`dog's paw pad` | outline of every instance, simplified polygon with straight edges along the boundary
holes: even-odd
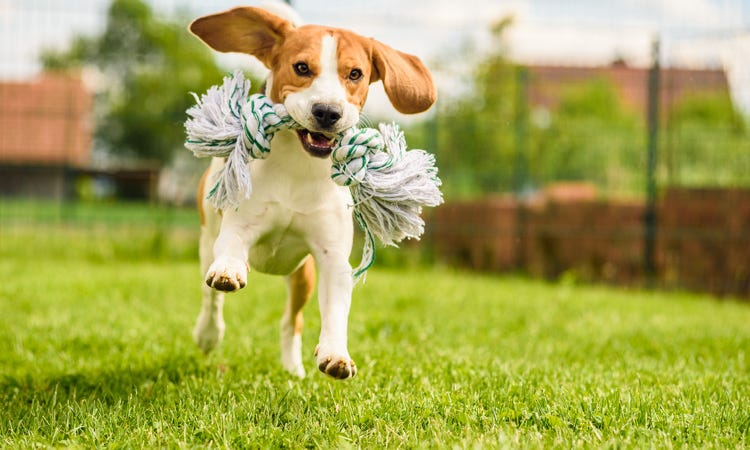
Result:
[[[349,356],[333,356],[335,355],[326,356],[322,355],[316,348],[317,363],[319,370],[335,379],[343,380],[354,377],[357,373],[356,363]]]
[[[247,265],[235,262],[223,263],[217,261],[212,264],[207,273],[205,281],[208,286],[220,291],[229,292],[238,290],[246,286],[247,272]]]

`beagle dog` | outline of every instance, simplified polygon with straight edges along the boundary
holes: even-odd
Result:
[[[334,379],[348,379],[358,371],[347,349],[347,327],[353,284],[352,270],[349,261],[353,235],[352,200],[348,190],[332,181],[330,155],[339,133],[358,124],[370,83],[381,81],[392,105],[401,113],[417,113],[427,110],[436,101],[436,92],[430,73],[418,58],[395,50],[377,41],[346,30],[314,25],[299,26],[266,10],[252,7],[240,7],[199,18],[190,25],[190,31],[212,48],[221,52],[242,52],[258,58],[269,70],[265,94],[274,102],[283,104],[289,113],[305,129],[280,131],[274,137],[269,158],[249,163],[254,188],[251,196],[235,210],[216,211],[207,200],[205,194],[224,165],[224,159],[214,159],[201,181],[198,194],[201,223],[200,252],[201,268],[205,275],[202,308],[192,335],[202,351],[209,352],[222,341],[225,328],[222,310],[225,293],[239,290],[246,286],[248,269],[286,277],[287,290],[286,307],[281,322],[281,358],[283,367],[294,376],[304,377],[301,335],[303,323],[302,308],[313,294],[317,267],[321,329],[315,353],[317,368]]]

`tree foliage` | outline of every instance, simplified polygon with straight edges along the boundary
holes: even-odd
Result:
[[[97,148],[116,158],[146,160],[163,163],[169,161],[176,149],[181,149],[184,136],[185,110],[194,102],[188,92],[202,92],[211,85],[220,81],[222,74],[208,48],[188,32],[183,24],[157,18],[148,5],[141,0],[113,0],[108,11],[106,28],[101,35],[92,37],[77,37],[66,52],[45,52],[42,63],[46,69],[54,71],[78,70],[85,67],[94,67],[104,81],[104,86],[97,96],[95,120]]]
[[[504,35],[513,22],[505,19],[493,27],[493,49],[476,64],[471,73],[469,93],[439,107],[434,118],[422,128],[409,130],[411,143],[436,150],[445,193],[448,198],[478,196],[517,189],[533,190],[558,181],[584,181],[594,183],[604,195],[630,196],[643,194],[646,183],[646,126],[644,114],[622,103],[622,94],[611,79],[595,78],[554,85],[554,105],[546,109],[538,105],[530,91],[542,92],[551,88],[534,79],[534,71],[530,70],[526,79],[521,74],[524,69],[509,58]],[[674,184],[712,186],[750,186],[750,144],[746,120],[736,111],[727,93],[699,93],[686,96],[673,105],[663,105],[660,131],[658,185]]]
[[[727,93],[704,93],[688,95],[678,101],[669,112],[665,140],[665,165],[668,172],[669,183],[687,186],[741,186],[750,187],[750,136],[746,119],[736,109]]]
[[[559,104],[550,114],[549,125],[532,129],[532,142],[529,154],[531,175],[537,186],[556,181],[584,181],[594,183],[603,191],[623,194],[638,192],[645,186],[645,130],[643,120],[622,106],[619,95],[611,81],[604,79],[594,79],[565,88],[560,94]]]
[[[509,58],[504,36],[513,21],[505,18],[492,27],[493,50],[477,63],[471,74],[472,91],[456,101],[440,108],[434,121],[415,135],[427,145],[438,148],[438,160],[448,197],[474,196],[506,191],[536,189],[550,182],[578,180],[592,181],[605,188],[638,185],[642,162],[642,125],[636,115],[625,110],[612,83],[602,78],[574,84],[557,93],[558,103],[551,111],[534,106],[529,92],[536,81],[530,73]]]
[[[513,128],[515,114],[516,76],[516,67],[506,56],[506,45],[504,41],[504,31],[513,23],[509,18],[497,23],[493,30],[493,51],[473,68],[471,83],[472,89],[459,100],[441,106],[427,134],[434,133],[433,139],[423,136],[423,141],[432,141],[438,152],[438,159],[442,178],[450,182],[445,184],[446,194],[462,196],[507,189],[512,185],[514,145]]]

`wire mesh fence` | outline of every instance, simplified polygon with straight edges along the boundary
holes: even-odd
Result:
[[[742,102],[750,82],[736,73],[741,52],[728,56],[718,50],[701,64],[684,63],[686,48],[719,49],[726,43],[746,41],[747,32],[716,34],[713,29],[687,35],[663,34],[657,73],[650,59],[653,35],[637,41],[636,50],[592,61],[580,41],[580,57],[529,57],[529,46],[520,41],[533,29],[549,28],[550,23],[521,17],[516,23],[506,17],[517,5],[473,0],[467,10],[449,2],[321,2],[301,1],[291,2],[308,21],[350,28],[422,57],[433,70],[442,98],[432,112],[412,120],[396,114],[381,91],[374,90],[366,115],[371,119],[402,119],[410,144],[436,152],[449,205],[470,205],[466,201],[508,195],[518,206],[504,211],[514,222],[506,227],[493,219],[493,199],[474,212],[471,220],[458,214],[459,225],[436,213],[429,220],[443,246],[455,241],[455,248],[444,251],[479,268],[523,269],[549,276],[558,275],[574,265],[565,259],[532,264],[535,254],[551,253],[557,238],[573,242],[610,226],[594,220],[607,213],[570,209],[567,213],[590,219],[574,226],[549,211],[533,220],[544,220],[542,242],[532,251],[523,239],[535,232],[524,223],[543,202],[602,202],[626,206],[612,221],[622,223],[622,235],[600,233],[602,246],[617,250],[621,244],[631,250],[611,253],[592,245],[587,265],[603,279],[616,278],[613,274],[643,271],[649,259],[644,243],[648,225],[656,229],[654,248],[660,248],[660,216],[684,217],[664,211],[663,202],[684,187],[694,193],[718,189],[734,192],[750,189],[750,130]],[[88,0],[65,5],[56,1],[10,1],[0,2],[0,188],[2,223],[41,219],[32,206],[15,198],[45,198],[60,206],[56,220],[82,222],[81,215],[106,222],[101,214],[68,205],[130,198],[158,204],[162,199],[190,205],[201,166],[177,158],[158,167],[120,159],[100,159],[95,131],[102,121],[101,92],[108,79],[91,68],[63,74],[42,74],[42,48],[68,49],[77,34],[95,36],[106,29],[109,0]],[[750,231],[744,215],[746,195],[726,194],[736,206],[721,208],[716,220],[726,226],[701,229],[701,220],[714,213],[689,210],[691,233],[718,236],[729,233],[744,243]],[[182,31],[192,17],[236,6],[230,0],[212,3],[176,0],[118,1],[150,7],[158,21],[176,23]],[[650,259],[660,274],[672,273],[663,261],[698,257],[656,252]],[[247,57],[229,56],[219,60],[224,71],[235,67],[256,70]],[[185,219],[163,218],[141,222],[159,229],[184,226]],[[733,257],[729,272],[741,285],[747,277],[740,261]],[[658,203],[652,226],[645,219],[650,190]],[[481,251],[459,243],[468,236],[481,237]],[[591,37],[605,28],[581,21]],[[626,23],[617,31],[627,35],[638,28]],[[485,18],[466,12],[471,9],[490,11]],[[126,102],[134,100],[127,91],[118,93]],[[154,95],[139,108],[153,108]],[[736,2],[721,3],[730,14]],[[724,254],[708,245],[707,255]],[[653,155],[653,172],[649,172],[649,149]],[[181,130],[181,124],[174,120],[167,125]],[[193,70],[187,64],[180,67],[180,73]],[[649,104],[659,109],[649,117]],[[656,72],[657,88],[649,83]]]

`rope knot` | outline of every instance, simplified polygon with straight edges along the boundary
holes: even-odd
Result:
[[[186,147],[199,157],[226,157],[226,163],[215,184],[209,192],[209,197],[218,209],[236,208],[243,199],[249,198],[252,192],[252,184],[248,168],[249,161],[253,159],[265,159],[270,154],[272,136],[281,129],[298,127],[282,104],[275,104],[267,97],[261,94],[249,95],[250,81],[245,79],[241,72],[237,71],[231,75],[224,78],[224,83],[219,87],[213,86],[200,98],[194,94],[197,104],[186,111],[190,118],[186,122],[185,126],[187,133]]]
[[[243,130],[242,139],[251,159],[265,159],[270,152],[271,141],[276,132],[285,128],[289,128],[293,120],[282,104],[274,104],[264,95],[256,94],[249,97],[242,107],[242,124]]]
[[[332,163],[332,178],[338,185],[351,187],[360,184],[366,176],[370,160],[370,156],[376,152],[384,150],[383,136],[377,130],[369,128],[361,129],[353,128],[346,131],[340,138],[338,146],[331,155]]]

